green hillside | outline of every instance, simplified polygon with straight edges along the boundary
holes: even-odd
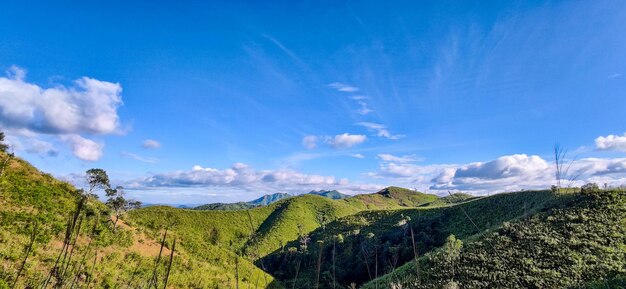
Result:
[[[464,202],[477,199],[480,198],[469,194],[461,193],[455,193],[450,195],[439,198],[429,203],[422,205],[425,206],[434,207],[443,206],[447,206]]]
[[[9,288],[17,278],[16,288],[41,288],[47,281],[49,287],[68,288],[73,286],[98,288],[145,287],[153,280],[163,287],[171,251],[175,249],[167,288],[234,288],[239,284],[240,288],[344,288],[352,286],[367,288],[534,288],[624,288],[626,270],[626,191],[570,192],[558,194],[548,191],[529,191],[481,197],[458,193],[443,198],[396,187],[390,187],[375,193],[335,200],[313,194],[286,198],[262,207],[229,211],[194,210],[160,206],[147,207],[130,211],[123,218],[121,225],[114,229],[107,206],[96,199],[88,198],[74,187],[37,170],[19,158],[14,158],[9,163],[0,180],[0,288]],[[161,259],[159,242],[167,228],[168,232]],[[64,242],[69,231],[70,242]],[[7,157],[0,152],[0,160]]]
[[[615,190],[582,194],[578,193],[573,194],[548,210],[542,211],[534,215],[505,223],[497,230],[472,238],[463,238],[463,246],[447,246],[420,258],[420,274],[418,279],[414,263],[408,263],[397,270],[369,283],[363,287],[367,289],[384,287],[394,284],[412,288],[441,288],[455,284],[462,288],[623,288],[626,284],[626,205],[626,192]]]
[[[228,246],[228,250],[245,254],[252,258],[264,256],[280,248],[288,242],[297,239],[299,233],[308,233],[336,219],[370,209],[402,208],[412,204],[416,206],[425,204],[439,198],[435,196],[395,187],[391,187],[377,193],[366,195],[362,195],[340,200],[333,200],[325,197],[309,194],[284,199],[266,206],[247,210],[227,211],[216,211],[188,210],[163,206],[152,206],[130,212],[127,222],[141,228],[145,228],[156,239],[159,228],[164,228],[173,223],[172,230],[184,238],[186,248],[195,253],[205,255],[204,251],[209,250],[207,242],[213,245]]]
[[[399,187],[388,187],[378,192],[370,194],[360,194],[343,200],[354,206],[366,210],[394,209],[403,208],[416,207],[421,206],[439,199],[439,197],[435,195],[427,194]]]
[[[235,203],[211,203],[198,206],[193,208],[195,210],[203,210],[224,211],[228,211],[241,210],[250,209],[256,207],[257,207],[257,205],[253,205],[246,202],[237,202]]]
[[[263,259],[268,272],[283,282],[288,287],[292,286],[298,270],[297,288],[314,288],[317,268],[321,247],[320,283],[322,288],[328,288],[332,286],[334,266],[335,282],[344,287],[352,283],[361,284],[412,260],[413,250],[410,228],[413,229],[417,252],[421,255],[443,244],[446,239],[451,233],[463,238],[469,238],[483,233],[490,228],[495,228],[506,222],[528,215],[559,203],[568,197],[558,196],[546,191],[539,191],[496,195],[491,197],[479,199],[454,206],[431,208],[425,207],[412,209],[365,211],[339,219],[309,234],[311,246],[303,250],[299,241],[290,242],[285,250],[276,251]],[[333,245],[335,249],[335,259],[333,267]],[[471,222],[465,215],[473,216]]]
[[[233,267],[235,254],[213,245],[205,255],[188,254],[182,237],[170,231],[162,259],[155,267],[160,248],[161,231],[156,230],[147,235],[142,230],[122,224],[114,231],[111,224],[107,207],[98,200],[90,199],[83,205],[80,213],[75,215],[77,221],[67,253],[61,254],[69,220],[75,214],[81,195],[74,187],[38,170],[19,158],[12,158],[0,179],[0,288],[7,288],[17,280],[16,288],[39,288],[48,280],[49,287],[57,286],[70,288],[73,282],[75,287],[110,288],[126,287],[137,288],[146,286],[156,268],[156,283],[162,287],[171,246],[174,238],[179,240],[176,246],[168,286],[172,288],[207,288],[228,287],[234,283],[235,271]],[[272,278],[245,259],[239,258],[240,285],[262,284],[266,287],[282,288]],[[35,237],[31,247],[30,238],[34,231]],[[0,152],[0,159],[4,160],[7,155]],[[61,262],[55,262],[62,255]]]

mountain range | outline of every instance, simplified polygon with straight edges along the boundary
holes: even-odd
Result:
[[[286,193],[276,193],[272,194],[267,194],[259,198],[247,202],[225,203],[211,203],[198,206],[192,209],[199,210],[219,210],[226,211],[248,209],[262,206],[266,206],[273,203],[286,198],[293,197],[293,195]],[[324,197],[331,199],[343,199],[349,197],[349,195],[343,194],[335,190],[313,190],[306,194],[316,195]]]

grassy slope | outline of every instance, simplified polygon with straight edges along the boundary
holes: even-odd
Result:
[[[60,250],[68,216],[75,208],[78,197],[73,187],[37,170],[21,159],[15,158],[10,163],[0,180],[0,288],[13,282],[24,256],[24,249],[28,243],[34,221],[38,224],[36,241],[16,289],[28,286],[37,287],[44,279],[52,267]],[[108,217],[106,207],[100,202],[93,200],[88,203],[86,212],[81,215],[83,221],[71,268],[75,268],[84,253],[90,265],[85,265],[78,275],[91,276],[91,284],[97,288],[125,286],[142,287],[151,275],[153,266],[160,247],[154,239],[145,235],[142,231],[124,225],[113,233],[110,223],[106,221]],[[229,287],[234,276],[233,269],[226,263],[234,258],[233,253],[214,247],[211,261],[186,252],[178,245],[169,285],[175,288],[206,288]],[[259,278],[259,284],[271,283],[280,288],[279,284],[248,261],[241,259],[240,263],[242,280],[240,284],[253,286]],[[95,221],[97,229],[93,244],[97,246],[97,264],[92,268],[96,250],[87,245],[89,232]],[[164,275],[164,263],[168,258],[163,258],[158,270],[160,278]],[[6,154],[0,153],[0,159],[4,160]],[[170,244],[174,235],[167,239]],[[81,277],[82,287],[86,281]],[[166,247],[165,253],[170,253]]]
[[[336,200],[309,194],[284,199],[266,206],[247,210],[225,211],[210,211],[181,209],[163,206],[156,206],[139,209],[130,213],[128,221],[136,226],[147,229],[156,238],[156,233],[159,228],[164,228],[170,224],[174,223],[173,231],[183,237],[187,248],[196,253],[201,254],[208,249],[205,244],[210,243],[235,251],[254,252],[254,256],[264,256],[280,248],[284,244],[297,238],[299,224],[305,234],[320,227],[321,223],[330,221],[365,210],[378,209],[403,208],[422,205],[437,200],[437,196],[419,193],[409,190],[395,187],[391,187],[377,193],[366,195],[359,195],[348,199]],[[319,217],[325,216],[325,220]]]
[[[388,187],[376,193],[357,195],[350,198],[344,199],[344,201],[359,209],[366,210],[394,209],[420,206],[434,201],[438,199],[437,195],[426,194],[407,189],[396,187]]]
[[[433,201],[437,196],[418,193],[406,189],[391,188],[392,194],[384,195],[380,193],[340,200],[334,200],[314,195],[305,195],[284,199],[266,206],[248,210],[228,211],[212,211],[190,210],[159,206],[143,208],[130,213],[127,222],[145,230],[152,238],[157,238],[159,229],[174,223],[172,231],[181,237],[181,246],[191,253],[207,260],[213,259],[214,263],[232,268],[233,264],[223,257],[223,252],[228,252],[234,256],[235,251],[249,260],[255,260],[279,249],[290,241],[297,239],[300,225],[302,233],[308,233],[320,227],[322,224],[372,208],[405,208],[409,205],[420,205]],[[265,267],[261,262],[257,262],[258,267]]]
[[[623,288],[626,269],[626,191],[611,191],[586,194],[571,194],[549,210],[504,225],[498,230],[466,239],[458,261],[447,263],[439,261],[434,254],[421,258],[421,269],[420,282],[416,283],[414,263],[408,263],[394,272],[369,283],[363,287],[367,289],[388,286],[392,283],[400,283],[406,287],[417,288],[436,288],[452,281],[457,282],[461,288],[579,288],[587,286],[591,288]]]
[[[347,286],[353,282],[360,284],[376,276],[374,268],[376,261],[375,255],[378,255],[379,276],[390,271],[395,267],[389,261],[397,259],[397,267],[411,260],[413,255],[409,230],[401,221],[408,216],[411,220],[407,223],[414,229],[416,241],[420,255],[440,246],[448,235],[453,234],[465,239],[484,233],[487,229],[499,226],[503,223],[557,204],[563,200],[550,192],[540,191],[496,195],[491,197],[473,200],[459,205],[447,207],[373,211],[365,211],[342,218],[330,224],[324,229],[318,229],[310,234],[311,245],[324,240],[321,288],[332,286],[332,236],[341,235],[341,241],[336,241],[336,276],[339,286]],[[319,252],[317,246],[309,246],[306,252],[293,253],[300,246],[296,241],[287,245],[293,250],[277,251],[265,258],[264,262],[271,274],[280,279],[290,288],[296,269],[300,263],[298,283],[299,288],[314,288],[316,262]],[[471,216],[478,229],[469,221],[464,212]],[[364,261],[367,255],[368,265]]]
[[[358,209],[343,202],[339,202],[321,196],[313,195],[301,195],[303,196],[288,199],[281,202],[277,205],[271,215],[264,221],[256,232],[254,237],[249,244],[248,250],[256,252],[260,256],[264,256],[280,248],[282,244],[286,244],[290,241],[298,238],[298,226],[301,226],[303,232],[308,233],[318,228],[324,223],[358,212]]]
[[[206,210],[227,211],[242,210],[256,207],[256,205],[252,205],[248,203],[244,202],[239,202],[235,203],[213,203],[201,205],[193,208],[191,209],[198,210]]]
[[[424,206],[433,207],[438,207],[461,203],[480,198],[469,194],[460,193],[456,193],[451,195],[443,197],[440,198],[424,205]]]

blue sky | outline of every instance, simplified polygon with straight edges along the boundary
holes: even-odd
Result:
[[[7,72],[0,79],[0,124],[17,154],[44,170],[79,184],[80,174],[92,166],[106,169],[117,184],[124,185],[131,196],[146,202],[183,203],[248,200],[263,194],[278,192],[303,193],[313,189],[337,189],[350,193],[372,192],[390,184],[441,194],[449,190],[479,194],[549,186],[553,182],[551,149],[557,141],[579,158],[573,167],[581,175],[576,184],[592,181],[614,185],[626,184],[626,92],[626,4],[622,1],[358,1],[262,2],[202,1],[169,2],[89,1],[57,3],[21,1],[4,4],[0,16],[0,69]]]

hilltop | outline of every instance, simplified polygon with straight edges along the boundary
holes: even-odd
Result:
[[[315,191],[315,190],[310,192],[307,194],[311,194],[320,196],[325,197],[336,200],[339,199],[344,199],[350,197],[350,196],[339,192],[336,190],[326,191],[328,190],[321,190]]]
[[[369,194],[360,194],[343,200],[349,203],[364,210],[395,209],[415,207],[422,206],[437,200],[440,198],[435,195],[423,193],[403,188],[391,186],[383,189],[375,193]]]

